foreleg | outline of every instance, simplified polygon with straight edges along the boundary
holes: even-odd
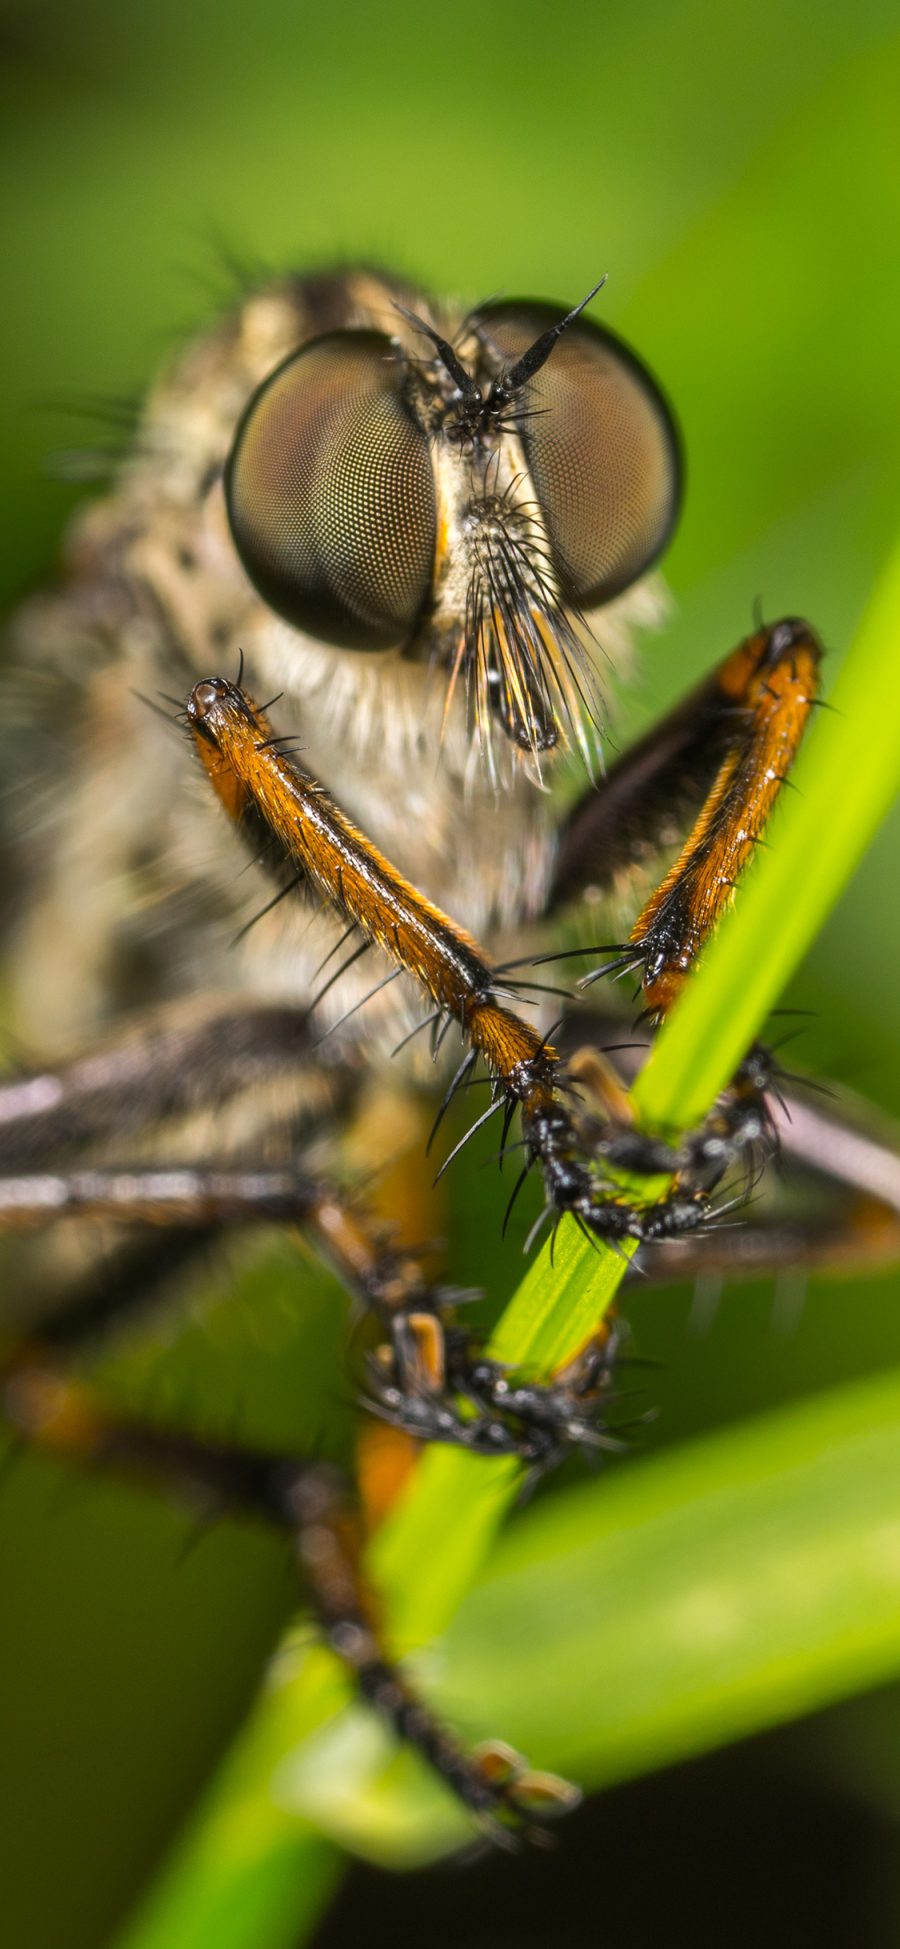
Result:
[[[504,1139],[517,1106],[521,1111],[526,1152],[543,1170],[550,1210],[569,1213],[590,1230],[609,1239],[666,1237],[695,1227],[707,1212],[704,1197],[692,1187],[684,1195],[679,1186],[653,1205],[625,1198],[605,1168],[602,1145],[587,1156],[579,1137],[566,1072],[550,1042],[503,1003],[517,995],[492,967],[473,939],[408,884],[335,805],[318,782],[301,769],[273,735],[265,717],[237,687],[219,678],[197,684],[188,703],[188,717],[199,754],[224,809],[248,838],[256,855],[273,848],[283,876],[285,861],[306,890],[327,903],[367,941],[381,947],[392,966],[388,979],[404,971],[414,978],[428,997],[436,1024],[458,1023],[468,1050],[454,1081],[463,1083],[480,1055],[493,1081],[491,1101],[482,1121],[502,1110]]]
[[[695,822],[675,862],[644,905],[613,967],[638,973],[649,1017],[658,1023],[675,1000],[761,838],[798,747],[817,694],[821,646],[807,623],[792,619],[761,630],[741,644],[706,682],[616,765],[594,793],[579,805],[561,842],[550,909],[585,891],[610,892],[619,878],[672,840],[685,811],[699,807]]]

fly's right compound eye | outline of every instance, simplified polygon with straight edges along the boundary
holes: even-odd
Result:
[[[641,577],[664,548],[678,515],[681,490],[681,465],[677,433],[666,402],[648,371],[615,335],[583,317],[563,324],[562,335],[517,392],[510,414],[521,409],[521,437],[558,566],[564,596],[586,610],[609,601]],[[477,320],[481,335],[511,370],[560,323],[560,308],[538,301],[499,301],[482,308]]]
[[[404,367],[390,338],[376,331],[339,331],[312,342],[279,366],[255,392],[240,421],[226,469],[225,491],[231,531],[245,571],[259,593],[280,616],[307,633],[347,648],[378,650],[400,643],[413,627],[431,586],[436,537],[436,500],[428,442],[404,398]]]

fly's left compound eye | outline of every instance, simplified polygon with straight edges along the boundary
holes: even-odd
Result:
[[[407,636],[423,605],[431,583],[436,533],[436,502],[428,442],[405,401],[403,364],[389,338],[375,331],[336,331],[309,344],[275,370],[252,397],[238,428],[226,471],[226,498],[232,534],[244,568],[257,590],[277,613],[306,632],[344,647],[374,650],[391,647]]]
[[[509,418],[516,419],[567,597],[585,609],[607,601],[634,582],[660,554],[671,533],[679,510],[681,473],[678,438],[669,408],[649,373],[615,335],[580,317],[563,332],[546,361],[516,396]],[[537,301],[509,301],[482,308],[476,325],[487,345],[512,367],[542,335],[559,324],[559,308]]]

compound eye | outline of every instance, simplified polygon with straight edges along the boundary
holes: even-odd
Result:
[[[339,331],[312,342],[279,366],[255,392],[240,421],[226,469],[225,493],[232,534],[243,565],[255,588],[278,614],[307,633],[348,648],[375,650],[394,646],[410,632],[431,584],[436,534],[435,492],[428,442],[405,402],[403,364],[389,338],[375,331]]]
[[[651,376],[618,337],[581,318],[565,330],[546,361],[515,397],[510,414],[521,411],[521,436],[566,595],[585,609],[607,601],[634,582],[660,554],[674,527],[680,504],[681,470],[678,438],[670,410]],[[484,307],[476,323],[484,342],[509,368],[545,332],[560,321],[564,308],[534,301],[512,301]]]

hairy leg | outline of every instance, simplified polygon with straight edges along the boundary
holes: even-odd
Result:
[[[736,883],[760,840],[779,792],[784,784],[817,695],[821,646],[808,624],[791,618],[759,631],[742,643],[695,692],[641,739],[574,810],[561,838],[547,912],[554,912],[576,898],[606,896],[638,868],[647,868],[692,817],[694,822],[674,863],[644,904],[615,965],[639,973],[649,1016],[658,1022],[671,1005],[723,910],[732,900]]]
[[[562,836],[548,906],[549,913],[581,897],[588,903],[622,891],[638,869],[645,870],[694,818],[676,858],[645,901],[625,941],[605,951],[613,957],[584,978],[584,990],[605,976],[636,973],[645,1005],[643,1020],[659,1026],[683,987],[763,834],[817,698],[821,645],[807,623],[788,618],[747,638],[695,691],[612,767],[606,779],[576,807]],[[627,1112],[604,1147],[609,1162],[629,1170],[674,1173],[676,1185],[693,1189],[697,1203],[737,1164],[751,1182],[776,1145],[771,1106],[777,1080],[775,1064],[764,1048],[753,1048],[701,1127],[673,1146],[650,1144],[631,1128]],[[692,1229],[686,1224],[656,1236],[668,1239]]]
[[[95,1270],[40,1320],[36,1336],[43,1347],[75,1353],[99,1333],[166,1300],[166,1274],[176,1277],[203,1246],[212,1246],[226,1230],[258,1222],[299,1226],[385,1335],[368,1360],[368,1404],[373,1411],[420,1440],[451,1442],[483,1454],[514,1454],[527,1465],[551,1466],[568,1445],[615,1445],[604,1424],[617,1343],[611,1327],[564,1379],[542,1388],[485,1358],[478,1339],[460,1322],[457,1292],[432,1282],[425,1273],[422,1253],[399,1249],[372,1213],[331,1184],[294,1169],[257,1172],[198,1167],[157,1169],[100,1169],[0,1178],[0,1233],[42,1229],[50,1222],[76,1217],[110,1219],[138,1234],[111,1265]]]
[[[222,806],[258,856],[269,856],[281,881],[331,906],[365,943],[377,944],[389,961],[388,982],[404,972],[418,982],[428,999],[438,1036],[456,1021],[467,1049],[448,1094],[467,1079],[480,1056],[492,1080],[491,1100],[480,1122],[502,1112],[504,1144],[515,1109],[520,1109],[527,1157],[542,1167],[550,1210],[571,1214],[587,1229],[609,1239],[664,1237],[693,1229],[707,1215],[708,1158],[699,1159],[696,1182],[680,1176],[678,1158],[661,1166],[656,1150],[637,1164],[649,1174],[671,1167],[677,1176],[669,1194],[653,1203],[626,1198],[606,1167],[619,1164],[598,1143],[585,1153],[566,1071],[550,1041],[504,1004],[519,997],[469,935],[408,884],[274,737],[265,717],[239,688],[218,677],[195,685],[187,710],[196,748]]]
[[[11,1174],[115,1145],[120,1154],[131,1137],[147,1140],[155,1132],[172,1151],[171,1129],[200,1124],[205,1147],[210,1120],[228,1115],[238,1131],[244,1121],[252,1127],[261,1113],[304,1125],[330,1111],[344,1080],[334,1065],[329,1069],[311,1057],[315,1040],[305,1010],[256,1004],[205,1003],[201,1010],[171,1007],[138,1022],[105,1043],[67,1063],[25,1075],[11,1073],[0,1079],[0,1171]]]

